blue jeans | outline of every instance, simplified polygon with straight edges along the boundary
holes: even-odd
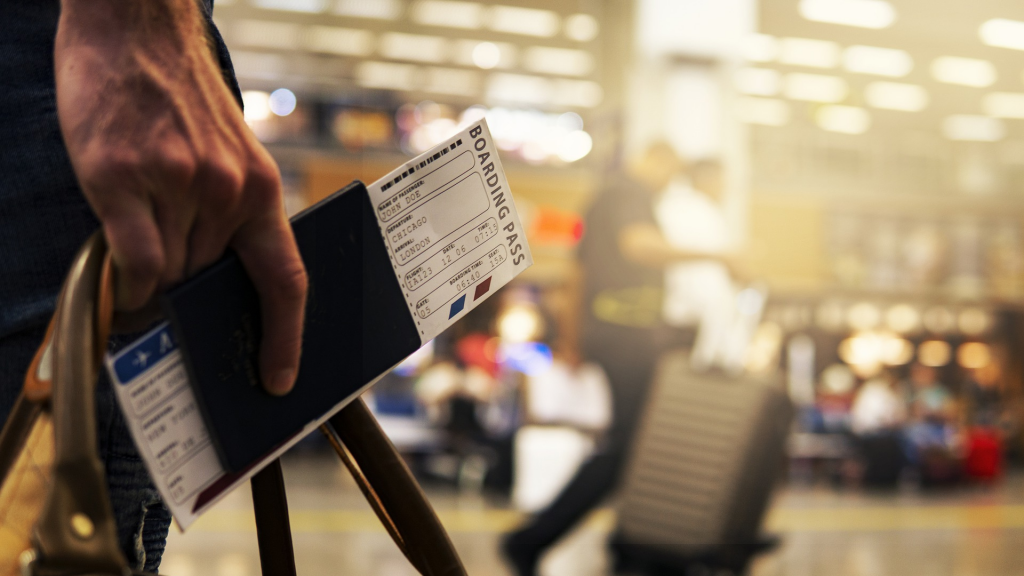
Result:
[[[24,374],[41,340],[63,278],[78,248],[99,225],[80,191],[61,137],[55,102],[53,48],[60,8],[59,0],[0,0],[0,419],[5,420],[22,385]],[[102,375],[97,387],[97,412],[99,449],[105,465],[122,548],[133,567],[157,571],[171,517],[151,481],[127,429],[107,377]],[[208,28],[228,85],[241,101],[225,46],[211,22]],[[206,15],[212,12],[212,0],[201,0]]]

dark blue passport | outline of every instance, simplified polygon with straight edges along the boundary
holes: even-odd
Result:
[[[421,346],[421,341],[394,272],[364,184],[357,181],[291,219],[294,233],[310,279],[301,365],[294,390],[285,397],[274,397],[264,391],[259,381],[258,354],[261,333],[259,300],[253,285],[237,257],[233,253],[200,274],[165,293],[162,305],[180,344],[194,391],[222,463],[231,473],[243,470],[354,395]]]

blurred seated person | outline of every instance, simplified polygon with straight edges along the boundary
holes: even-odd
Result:
[[[613,400],[612,424],[597,452],[587,460],[553,502],[503,542],[503,550],[517,576],[535,576],[540,555],[567,533],[606,497],[617,485],[641,413],[646,402],[654,367],[663,353],[672,347],[673,332],[663,324],[664,266],[691,260],[727,259],[723,254],[697,249],[681,249],[666,240],[654,213],[663,193],[684,165],[670,144],[657,141],[627,162],[625,171],[607,176],[585,216],[585,232],[577,252],[583,273],[581,343],[582,359],[600,364],[607,376]]]
[[[469,470],[482,482],[488,468],[497,464],[497,457],[491,444],[484,417],[489,404],[494,398],[498,389],[496,377],[497,365],[483,352],[489,336],[472,332],[456,341],[454,358],[450,360],[440,360],[425,370],[416,383],[415,388],[416,395],[426,408],[428,417],[432,423],[445,431],[447,438],[447,447],[461,462],[457,477],[461,481]]]
[[[857,391],[851,409],[851,428],[854,434],[861,436],[889,433],[899,430],[907,419],[906,405],[896,390],[896,382],[890,373],[884,372],[879,375],[866,381]]]
[[[952,395],[948,390],[938,379],[936,369],[916,362],[911,368],[910,375],[911,392],[910,415],[915,422],[925,423],[937,426],[945,426],[953,423],[956,413]]]
[[[599,364],[583,360],[571,350],[560,350],[555,356],[549,369],[527,378],[526,407],[529,423],[536,424],[570,426],[584,432],[600,433],[610,427],[612,416],[612,399],[607,376]]]
[[[944,482],[956,476],[956,451],[958,444],[956,421],[957,411],[953,396],[939,380],[936,368],[917,363],[911,366],[909,382],[911,393],[909,406],[910,422],[905,431],[907,456],[909,461],[920,469],[923,481],[927,483],[931,481]]]
[[[1000,364],[993,359],[986,366],[969,370],[969,377],[964,390],[967,431],[965,441],[965,471],[968,477],[978,480],[991,480],[1001,476],[1004,465],[1004,454],[1007,446],[1014,446],[1015,442],[1009,441],[1017,434],[1017,426],[1012,413],[1008,408],[1002,391],[1003,377]]]
[[[820,382],[816,390],[814,407],[817,411],[821,429],[814,431],[829,434],[849,434],[851,430],[851,413],[856,393],[857,378],[849,367],[842,364],[833,364],[822,372]]]
[[[1004,407],[1002,391],[1002,372],[998,362],[992,361],[985,366],[971,370],[964,392],[969,425],[980,427],[999,427],[1003,418]]]
[[[901,427],[906,422],[906,409],[904,401],[896,389],[896,380],[886,371],[862,384],[856,393],[851,410],[851,425],[863,464],[862,480],[866,485],[876,487],[891,487],[896,485],[906,463]]]

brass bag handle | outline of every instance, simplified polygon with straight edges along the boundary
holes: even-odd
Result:
[[[98,231],[91,236],[76,255],[61,292],[51,331],[52,361],[52,405],[55,451],[52,483],[33,534],[38,556],[34,563],[33,573],[125,575],[131,573],[118,545],[116,526],[106,485],[104,468],[98,454],[95,409],[95,387],[110,330],[113,312],[113,274],[110,256],[102,233]]]

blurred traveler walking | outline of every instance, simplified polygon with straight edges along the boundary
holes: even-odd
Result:
[[[763,294],[754,295],[746,307],[746,314],[739,314],[737,308],[737,291],[733,281],[737,265],[730,252],[732,242],[724,212],[720,204],[722,193],[722,168],[716,160],[703,160],[696,163],[683,174],[678,174],[660,195],[655,205],[655,215],[660,231],[671,250],[661,256],[665,270],[664,321],[671,326],[681,328],[696,328],[696,336],[690,356],[691,368],[698,372],[717,366],[732,374],[742,372],[747,347],[760,316]]]
[[[607,373],[613,396],[613,423],[601,448],[586,461],[555,501],[519,530],[507,536],[502,549],[519,576],[534,576],[542,553],[567,533],[617,485],[647,394],[657,360],[671,342],[672,332],[662,328],[664,265],[695,258],[707,259],[709,254],[685,251],[673,247],[659,230],[654,208],[660,195],[684,165],[670,145],[659,141],[628,163],[626,174],[612,176],[598,193],[586,216],[586,232],[579,249],[584,281],[582,304],[586,307],[580,346],[584,358],[601,365]]]
[[[218,260],[228,246],[238,253],[263,299],[262,377],[270,392],[283,395],[292,387],[298,366],[306,285],[305,272],[283,210],[279,173],[273,160],[245,124],[239,105],[241,101],[225,48],[211,22],[212,0],[145,0],[137,2],[110,0],[41,0],[30,2],[4,2],[0,8],[0,75],[5,79],[0,104],[0,379],[0,418],[6,419],[50,317],[60,285],[77,249],[92,232],[102,226],[116,264],[120,317],[146,318],[158,292]],[[98,431],[121,545],[130,565],[156,573],[170,518],[151,482],[124,424],[107,381],[98,388]]]

